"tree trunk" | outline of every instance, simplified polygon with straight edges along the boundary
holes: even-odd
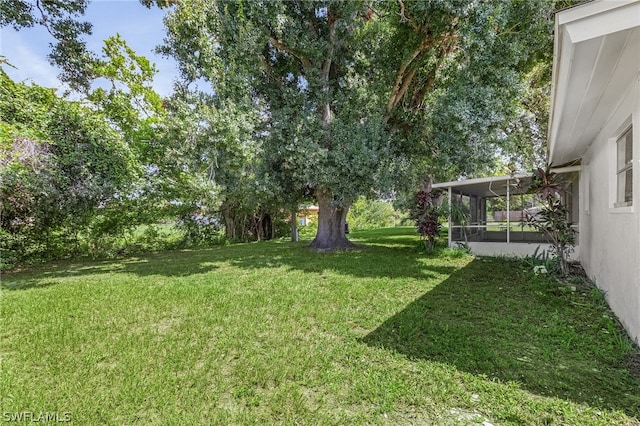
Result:
[[[262,213],[258,212],[254,217],[253,224],[253,236],[255,241],[260,241],[264,238],[263,227],[263,221],[264,217]]]
[[[316,236],[309,247],[318,251],[328,251],[348,249],[352,249],[357,246],[347,239],[345,235],[345,228],[346,218],[350,204],[339,206],[333,205],[333,197],[331,193],[327,191],[317,190],[316,195],[319,209],[318,216],[318,228]]]
[[[225,222],[225,234],[226,238],[232,241],[236,241],[236,226],[235,215],[231,207],[227,206],[223,206],[222,213],[223,211],[223,218]]]
[[[225,235],[227,239],[231,241],[235,241],[236,239],[235,226],[235,222],[232,217],[226,216],[224,217],[225,221]]]
[[[262,212],[262,234],[264,239],[266,240],[270,240],[274,238],[274,230],[273,221],[270,214],[268,213]]]

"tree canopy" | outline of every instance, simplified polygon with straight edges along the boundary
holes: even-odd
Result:
[[[117,132],[108,125],[104,116],[74,102],[58,98],[51,89],[14,82],[0,68],[0,225],[5,237],[18,234],[30,241],[45,245],[48,236],[57,230],[66,228],[77,231],[88,223],[94,216],[98,208],[107,206],[117,194],[124,190],[137,172],[135,159],[130,149]],[[19,250],[28,246],[15,239],[3,239],[3,249],[11,248]]]
[[[359,196],[411,199],[422,181],[452,179],[500,170],[529,169],[543,162],[552,47],[552,13],[570,0],[500,1],[326,0],[313,2],[280,0],[192,1],[140,0],[147,7],[167,7],[166,38],[157,51],[176,58],[182,75],[171,97],[162,100],[151,86],[156,70],[147,58],[137,55],[119,34],[106,39],[102,52],[88,52],[82,38],[92,30],[82,16],[89,1],[0,0],[0,26],[27,27],[42,24],[54,37],[50,59],[62,69],[61,77],[83,98],[82,104],[58,98],[50,90],[12,82],[3,74],[3,172],[7,177],[3,191],[17,191],[17,170],[34,169],[33,190],[53,185],[60,194],[68,189],[52,176],[63,176],[69,160],[70,181],[109,172],[95,168],[114,157],[115,173],[99,179],[106,187],[92,186],[90,199],[83,199],[100,220],[84,221],[102,232],[115,232],[142,223],[153,223],[169,217],[197,239],[203,224],[224,228],[228,239],[259,239],[275,235],[276,224],[301,202],[315,200],[320,208],[318,232],[311,246],[319,251],[354,247],[345,235],[346,215]],[[23,202],[14,198],[2,208],[15,216]],[[51,116],[60,111],[56,127],[80,129],[76,132],[55,131]],[[14,151],[31,148],[37,165]],[[72,153],[87,144],[105,146],[97,151]],[[3,229],[19,222],[5,215]],[[56,147],[65,145],[72,151],[57,154]],[[78,222],[85,216],[64,213]],[[24,199],[38,204],[35,194]],[[14,106],[9,99],[21,98]]]
[[[349,206],[359,194],[390,189],[395,177],[389,172],[426,167],[421,172],[440,176],[471,175],[487,168],[495,161],[497,148],[507,152],[514,147],[508,136],[508,124],[523,111],[520,100],[526,88],[526,76],[537,64],[549,61],[551,53],[551,13],[556,5],[551,1],[470,2],[464,1],[334,1],[312,2],[284,1],[203,1],[178,2],[167,19],[168,37],[162,52],[176,57],[187,85],[199,81],[209,82],[215,108],[225,108],[230,102],[237,108],[256,111],[263,124],[256,137],[261,139],[276,176],[296,194],[310,188],[320,206],[320,225],[313,246],[321,250],[351,246],[344,236],[344,222]]]
[[[10,26],[18,30],[39,25],[43,26],[56,41],[50,44],[51,50],[48,58],[52,64],[58,66],[61,70],[60,79],[68,83],[73,89],[84,89],[88,88],[92,73],[91,66],[93,55],[86,47],[82,37],[91,33],[92,23],[83,20],[83,16],[90,0],[73,0],[59,1],[37,0],[33,1],[25,0],[0,0],[0,27]]]

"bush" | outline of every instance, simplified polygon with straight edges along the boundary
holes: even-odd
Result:
[[[314,238],[317,233],[318,226],[316,222],[312,221],[311,221],[306,225],[298,225],[298,232],[300,237],[305,237]]]
[[[439,191],[432,191],[429,185],[426,189],[420,190],[416,195],[415,206],[411,213],[414,220],[418,232],[423,240],[425,248],[430,250],[435,248],[436,241],[440,234],[441,225],[440,218],[442,215],[442,193]]]
[[[184,233],[184,244],[187,246],[197,246],[218,245],[224,243],[225,237],[218,218],[193,214],[184,214],[178,221],[176,227]]]
[[[347,216],[347,221],[351,230],[362,230],[389,227],[398,225],[401,220],[401,214],[395,210],[393,206],[390,202],[379,200],[370,200],[364,197],[359,197],[352,205]]]

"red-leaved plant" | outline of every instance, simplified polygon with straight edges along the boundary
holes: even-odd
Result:
[[[566,193],[566,186],[556,173],[551,172],[549,165],[546,170],[538,168],[534,173],[530,189],[536,193],[541,199],[543,206],[538,213],[529,219],[529,223],[548,238],[551,245],[551,252],[558,261],[560,276],[567,276],[569,272],[569,257],[574,249],[576,232],[570,219],[570,212],[563,201],[563,197]]]
[[[441,226],[440,220],[441,212],[440,204],[441,196],[441,191],[435,191],[431,190],[431,185],[427,185],[426,189],[420,190],[416,195],[416,203],[412,213],[412,218],[414,219],[417,230],[424,242],[426,248],[430,250],[434,248]]]

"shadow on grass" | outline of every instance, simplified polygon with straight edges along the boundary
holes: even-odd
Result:
[[[437,266],[415,248],[419,242],[410,230],[382,230],[364,233],[353,233],[353,240],[368,247],[363,250],[339,253],[313,253],[306,248],[308,242],[292,243],[282,241],[242,244],[199,250],[156,253],[129,259],[97,262],[59,262],[4,276],[2,287],[15,290],[55,285],[65,277],[99,274],[132,274],[136,276],[155,276],[178,277],[209,273],[219,268],[236,267],[242,269],[284,268],[319,275],[328,270],[355,277],[429,279],[437,276],[442,282],[387,320],[361,340],[368,345],[393,351],[414,359],[423,359],[446,363],[469,373],[503,381],[517,382],[522,388],[538,395],[556,397],[606,409],[618,409],[637,417],[640,404],[640,382],[622,367],[625,341],[601,301],[593,300],[588,291],[574,291],[551,280],[535,279],[519,263],[496,259],[476,259],[461,269],[451,266]]]
[[[93,261],[84,259],[57,261],[3,274],[3,278],[0,283],[0,288],[7,290],[24,290],[32,288],[44,288],[58,283],[54,280],[59,278],[78,277],[99,274],[122,273],[131,273],[140,276],[160,275],[170,277],[187,276],[206,273],[216,269],[215,265],[209,262],[211,249],[204,250],[151,253],[136,257],[99,261]]]
[[[619,409],[633,416],[640,416],[640,382],[624,368],[625,338],[618,330],[606,306],[594,300],[586,288],[575,291],[550,279],[532,280],[530,274],[517,263],[499,259],[483,258],[475,260],[412,303],[361,340],[368,345],[398,352],[412,359],[425,359],[454,365],[460,370],[498,380],[518,383],[521,387],[535,394],[565,399],[605,409]]]
[[[282,267],[286,269],[319,274],[329,271],[360,278],[404,278],[427,279],[451,273],[457,268],[431,265],[427,267],[424,262],[425,255],[417,250],[418,240],[411,229],[385,229],[355,234],[354,241],[364,248],[345,252],[317,253],[308,249],[309,240],[293,243],[286,241],[273,241],[237,244],[194,250],[167,251],[111,261],[71,261],[55,262],[6,275],[0,286],[8,290],[21,290],[46,287],[55,284],[58,278],[98,274],[120,273],[147,276],[181,277],[207,273],[226,265],[247,270]]]

